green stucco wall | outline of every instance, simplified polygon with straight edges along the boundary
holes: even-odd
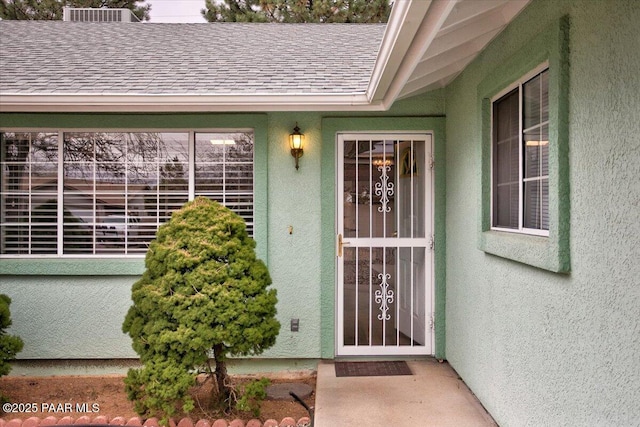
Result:
[[[637,425],[640,415],[640,313],[640,251],[637,238],[640,234],[640,40],[640,3],[633,1],[580,1],[536,0],[446,89],[447,141],[446,199],[447,203],[446,358],[501,426],[615,426]],[[526,264],[527,254],[519,260],[488,254],[477,241],[482,229],[482,142],[482,115],[478,89],[491,73],[525,53],[542,30],[559,23],[563,16],[569,17],[568,166],[569,228],[570,271],[563,275]]]
[[[278,296],[278,317],[283,325],[276,345],[261,356],[267,359],[294,360],[327,357],[322,345],[333,338],[333,331],[322,327],[334,313],[321,304],[322,296],[332,285],[326,281],[326,259],[334,256],[333,242],[327,245],[326,239],[334,240],[334,230],[326,231],[323,218],[334,215],[335,204],[326,205],[322,198],[326,185],[334,185],[323,169],[325,147],[332,153],[336,142],[323,140],[322,122],[327,116],[348,118],[355,115],[348,113],[279,112],[263,114],[0,114],[0,127],[5,128],[169,129],[255,128],[255,225],[258,256],[267,262]],[[143,260],[58,259],[40,260],[17,260],[1,259],[0,264],[0,291],[12,297],[13,333],[20,335],[26,343],[20,359],[104,359],[136,357],[128,337],[121,332],[121,325],[130,303],[130,286],[144,270]],[[404,121],[391,120],[387,130],[403,130],[400,126],[417,126],[411,116],[441,116],[444,112],[444,91],[440,90],[400,102],[390,111],[378,114],[358,113],[358,117],[383,116],[404,116]],[[288,136],[297,122],[307,139],[297,172],[288,145]],[[289,323],[292,318],[300,318],[300,332],[290,332]],[[442,321],[439,345],[444,346],[444,321]],[[440,118],[439,134],[443,134],[444,124]],[[441,212],[440,230],[444,230],[444,218]]]

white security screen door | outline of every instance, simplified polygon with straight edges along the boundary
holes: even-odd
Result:
[[[339,134],[338,138],[337,247],[337,355],[433,355],[433,269],[432,136],[427,134]]]

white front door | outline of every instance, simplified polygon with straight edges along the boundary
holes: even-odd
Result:
[[[337,355],[433,355],[434,338],[430,320],[433,315],[433,210],[432,136],[428,134],[401,134],[339,134],[337,141],[338,164],[337,237]]]

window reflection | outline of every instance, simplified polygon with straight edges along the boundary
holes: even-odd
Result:
[[[59,254],[58,241],[62,233],[63,254],[133,254],[145,252],[158,227],[189,199],[189,175],[195,174],[195,194],[207,196],[224,203],[245,217],[251,232],[253,224],[253,134],[249,132],[209,133],[177,132],[66,132],[59,160],[58,133],[26,133],[0,132],[2,147],[0,162],[1,167],[0,254]],[[197,141],[195,167],[190,164],[189,153],[190,136]],[[61,173],[57,170],[61,161]]]
[[[195,195],[208,197],[221,203],[233,210],[245,219],[249,233],[253,233],[253,134],[244,132],[234,132],[232,133],[195,133]]]
[[[64,220],[64,253],[139,253],[145,251],[158,225],[166,221],[188,198],[188,133],[69,133],[65,135],[64,156],[64,206],[72,215]],[[87,242],[73,230],[79,227],[88,230],[93,239]]]
[[[57,250],[57,174],[58,142],[56,133],[11,133],[0,134],[1,148],[0,161],[2,172],[0,176],[0,186],[2,190],[0,217],[0,233],[2,253],[27,254],[33,253],[44,254],[55,254]]]

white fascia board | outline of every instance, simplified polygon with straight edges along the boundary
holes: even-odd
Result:
[[[371,103],[364,93],[354,94],[320,95],[300,94],[262,95],[125,95],[65,94],[32,95],[18,94],[0,94],[0,112],[199,112],[254,112],[277,111],[379,111],[383,109],[382,103]]]
[[[384,99],[386,93],[395,77],[404,57],[412,42],[432,2],[423,0],[419,1],[411,0],[397,0],[394,4],[379,50],[367,91],[368,98],[373,102]]]
[[[433,0],[411,44],[406,51],[401,64],[382,101],[383,105],[388,109],[395,102],[423,57],[459,0]]]

